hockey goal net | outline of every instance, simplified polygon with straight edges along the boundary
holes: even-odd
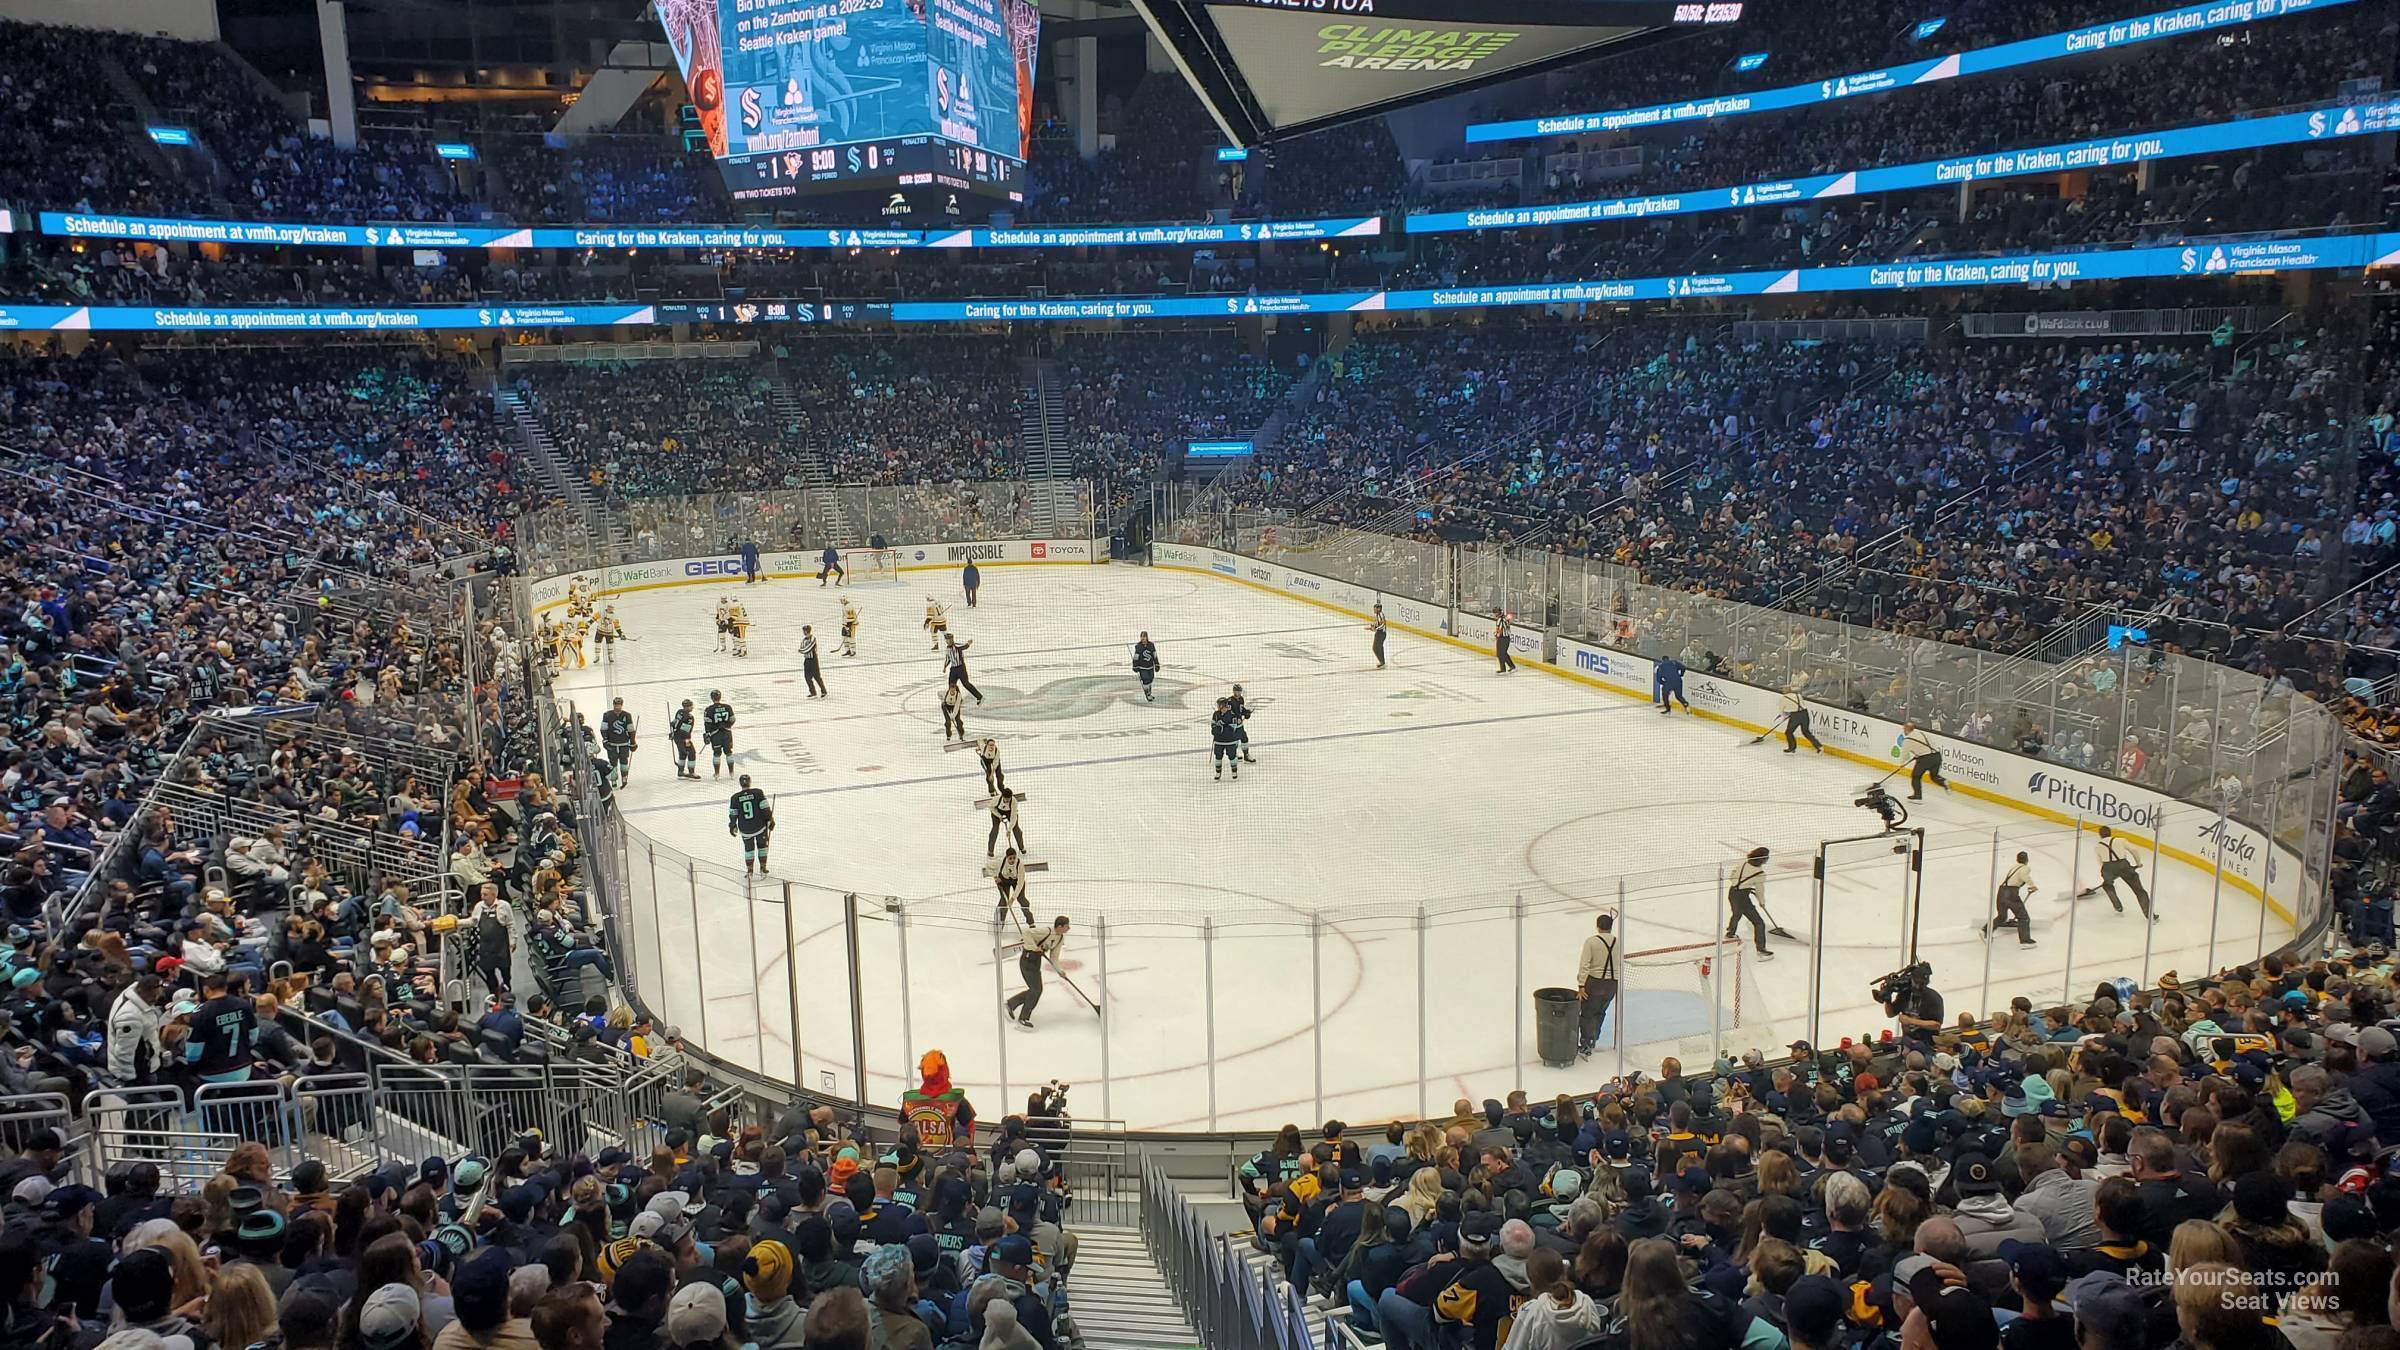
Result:
[[[1629,1060],[1648,1070],[1655,1060],[1671,1054],[1692,1065],[1705,1065],[1716,1053],[1742,1054],[1767,1030],[1755,988],[1756,958],[1745,941],[1702,941],[1629,952],[1624,956],[1618,1008],[1611,1020],[1621,1019],[1622,1042]],[[1618,1030],[1603,1030],[1603,1049],[1617,1042]]]
[[[844,554],[844,567],[851,583],[882,582],[897,582],[899,578],[898,551],[890,548],[859,548],[846,550]]]

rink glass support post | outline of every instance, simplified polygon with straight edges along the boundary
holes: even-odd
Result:
[[[1427,946],[1428,920],[1425,906],[1419,905],[1415,917],[1416,941],[1416,975],[1418,1014],[1417,1018],[1419,1119],[1428,1116],[1428,1088],[1429,1066],[1427,987]],[[1451,551],[1455,557],[1456,545]]]
[[[909,918],[905,908],[897,897],[886,896],[883,903],[885,911],[893,917],[897,945],[902,1034],[900,1051],[904,1057],[898,1080],[905,1088],[915,1067],[912,984],[910,975]]]
[[[1921,927],[1927,833],[1925,827],[1917,826],[1909,830],[1910,839],[1906,841],[1907,859],[1904,877],[1908,889],[1903,912],[1903,945],[1909,964],[1917,961]]]
[[[2220,752],[2225,733],[2224,706],[2224,671],[2212,669],[2211,682],[2215,687],[2208,741],[2209,764],[2206,782],[2211,795],[2218,795],[2217,788],[2221,771]],[[2212,941],[2209,970],[2214,971]],[[2220,809],[2220,823],[2223,814]]]
[[[791,1021],[792,1083],[796,1092],[805,1091],[804,1062],[802,1051],[801,1011],[796,970],[797,951],[795,934],[794,899],[790,882],[782,883],[782,910],[785,983]]]
[[[2153,831],[2151,867],[2148,879],[2152,887],[2153,913],[2160,899],[2156,889],[2161,879],[2161,849],[2166,821],[2162,806],[2157,819],[2157,828]],[[2146,934],[2142,984],[2146,988],[2149,984],[2152,947],[2152,938]],[[2145,923],[2146,928],[2155,930],[2156,925]]]
[[[1989,865],[1987,869],[1987,893],[1991,898],[1992,912],[1988,927],[1984,931],[1981,989],[1977,1005],[1979,1012],[1988,1018],[1991,1010],[1991,972],[1993,957],[1993,945],[1998,936],[1997,877],[2001,847],[2000,832],[1996,826],[1992,832]]]
[[[2073,962],[2081,905],[2070,899],[2062,976],[2062,1003],[2071,1004],[2073,1000]],[[2080,879],[2080,848],[2084,827],[2082,819],[2078,818],[2076,825],[2076,859],[2071,870],[2071,895],[2077,888],[2074,883]]]
[[[1006,1087],[1008,1080],[1008,1056],[1007,1047],[1009,1036],[1007,1025],[1009,1014],[1006,1007],[1007,996],[1002,969],[1006,963],[1006,956],[1001,944],[1004,931],[1000,917],[995,917],[992,924],[994,947],[993,980],[995,992],[994,1013],[999,1075],[1003,1099],[1007,1097]]]
[[[1512,1002],[1512,1077],[1521,1072],[1525,1059],[1523,1050],[1524,1014],[1527,1001],[1525,970],[1525,931],[1526,911],[1522,893],[1513,897],[1512,907],[1515,965],[1515,993]]]
[[[1315,1115],[1319,1120],[1327,1119],[1324,1107],[1323,1009],[1322,996],[1322,938],[1323,924],[1320,914],[1311,913],[1309,926],[1311,967],[1312,1011],[1311,1024]]]
[[[2224,864],[2225,831],[2227,823],[2224,811],[2220,804],[2216,821],[2215,857],[2212,872],[2210,932],[2205,969],[2211,971],[2218,969],[2214,959],[2217,946]]]
[[[708,1003],[697,900],[696,862],[687,857],[686,864],[687,895],[691,915],[696,999],[700,1032],[700,1045],[709,1044],[708,1017]]]
[[[1715,922],[1709,933],[1716,943],[1709,965],[1710,977],[1708,984],[1711,1006],[1711,1067],[1722,1053],[1723,972],[1728,953],[1722,938],[1727,917],[1728,894],[1724,868],[1721,863],[1716,867]],[[1734,945],[1734,953],[1738,956],[1739,942]],[[1763,896],[1763,876],[1761,882]]]
[[[744,905],[749,931],[748,960],[753,972],[753,1005],[759,1028],[759,1051],[758,1066],[762,1073],[765,1069],[765,1029],[763,1005],[757,997],[759,991],[763,990],[764,974],[757,969],[759,949],[757,915],[758,900],[751,886],[745,885]]]
[[[1812,862],[1812,934],[1819,939],[1810,944],[1806,1041],[1813,1050],[1821,1038],[1823,959],[1823,936],[1827,930],[1825,924],[1825,899],[1828,844],[1820,842]]]
[[[1099,990],[1098,997],[1103,1011],[1100,1020],[1102,1119],[1115,1120],[1111,1095],[1112,1075],[1110,1055],[1110,1021],[1105,1012],[1110,1002],[1110,990],[1108,957],[1109,943],[1107,917],[1103,914],[1096,918],[1097,965]]]
[[[1206,1031],[1208,1110],[1209,1129],[1213,1132],[1218,1128],[1217,1042],[1215,1010],[1214,963],[1215,934],[1213,920],[1204,916],[1202,931],[1204,970],[1204,1015]]]
[[[2082,846],[2085,841],[2087,826],[2085,818],[2078,816],[2074,823],[2074,832],[2071,840],[2069,893],[2071,918],[2083,890],[2081,883],[2081,868],[2083,860]],[[2071,964],[2070,960],[2070,980],[2071,984]]]
[[[868,1106],[864,1044],[864,1018],[859,929],[858,898],[854,892],[845,892],[844,899],[855,1099],[862,1113]],[[1005,1070],[1002,1079],[1002,1097],[1007,1098]]]
[[[1633,986],[1631,967],[1620,956],[1620,994],[1611,1019],[1610,1031],[1616,1059],[1615,1076],[1621,1080],[1625,1072],[1625,1053],[1624,1026],[1630,1005]],[[1616,929],[1620,954],[1632,951],[1629,917],[1626,906],[1625,880],[1620,876],[1616,883]]]

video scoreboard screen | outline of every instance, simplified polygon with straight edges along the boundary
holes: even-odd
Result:
[[[658,0],[660,20],[690,89],[701,132],[737,201],[837,191],[895,190],[889,210],[940,212],[944,195],[966,192],[1020,201],[1030,138],[1039,29],[1038,0]]]

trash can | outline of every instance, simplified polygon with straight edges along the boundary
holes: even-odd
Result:
[[[1574,990],[1561,987],[1538,988],[1533,992],[1537,1054],[1545,1065],[1558,1068],[1573,1063],[1578,1053],[1580,1004]]]

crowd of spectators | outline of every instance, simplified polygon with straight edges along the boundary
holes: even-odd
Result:
[[[1291,1125],[1239,1170],[1255,1234],[1296,1287],[1342,1307],[1385,1345],[1423,1350],[1570,1350],[1574,1347],[1974,1348],[2124,1350],[2387,1346],[2400,1342],[2392,1237],[2400,1231],[2400,1181],[2388,1176],[2382,1136],[2400,1130],[2392,961],[2379,950],[2299,964],[2271,957],[2202,981],[2163,976],[2154,992],[2106,980],[2083,999],[1945,1016],[1939,1000],[1911,1008],[1902,1033],[1723,1059],[1706,1078],[1672,1060],[1587,1095],[1456,1102],[1451,1115],[1357,1134],[1333,1120],[1313,1144]]]
[[[584,139],[561,148],[538,136],[487,137],[484,144],[488,162],[508,191],[500,206],[509,218],[530,223],[721,223],[737,219],[719,173],[705,151],[688,151],[662,136],[616,136]]]
[[[563,450],[595,488],[619,498],[683,495],[698,491],[800,486],[798,460],[786,452],[761,372],[743,363],[639,361],[531,366],[516,382]]]
[[[489,546],[507,497],[504,458],[488,417],[444,366],[389,349],[325,350],[238,362],[215,350],[128,363],[97,347],[78,358],[17,361],[0,372],[0,441],[11,451],[0,484],[8,526],[6,647],[10,804],[24,877],[9,876],[7,909],[21,923],[92,867],[95,854],[129,826],[131,808],[202,713],[263,703],[312,705],[368,734],[455,742],[438,709],[460,689],[457,646],[421,619],[326,605],[412,568]]]

